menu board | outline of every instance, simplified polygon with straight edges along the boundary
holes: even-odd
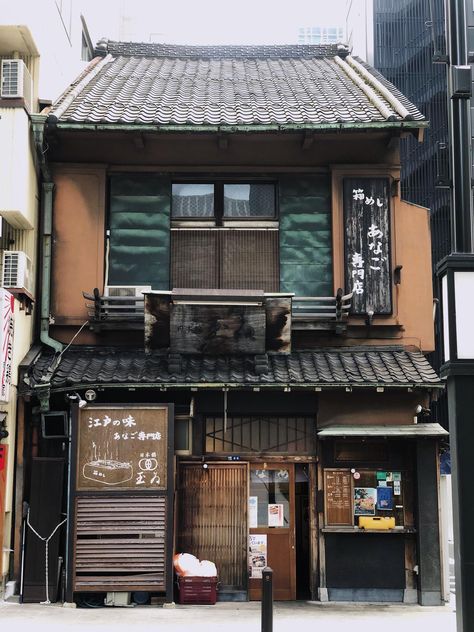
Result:
[[[353,517],[352,502],[353,498],[352,489],[352,477],[349,469],[324,469],[324,476],[325,500],[325,525],[353,525]]]
[[[168,408],[164,406],[140,406],[134,407],[112,406],[89,406],[80,410],[77,434],[77,454],[76,487],[78,491],[87,490],[110,492],[114,490],[165,490],[167,486],[168,414]]]

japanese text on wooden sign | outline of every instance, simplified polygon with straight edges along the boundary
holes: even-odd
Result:
[[[77,490],[101,490],[109,492],[114,489],[137,491],[141,489],[165,490],[167,485],[168,409],[162,406],[133,408],[113,407],[89,407],[80,410],[77,446]]]
[[[347,291],[353,291],[352,306],[352,313],[365,315],[371,312],[375,314],[392,314],[390,251],[390,229],[389,184],[388,178],[360,178],[344,178],[344,214],[345,236],[345,282]]]

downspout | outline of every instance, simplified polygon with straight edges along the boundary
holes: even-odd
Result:
[[[32,115],[31,118],[36,149],[41,175],[41,208],[40,237],[40,285],[41,291],[40,324],[40,341],[51,348],[57,353],[61,352],[64,345],[49,336],[50,312],[51,280],[52,240],[52,222],[54,185],[48,165],[44,148],[44,135],[46,123],[46,115]]]

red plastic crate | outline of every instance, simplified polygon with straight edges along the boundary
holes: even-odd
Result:
[[[179,595],[178,604],[215,605],[217,597],[217,577],[178,577],[178,591]]]

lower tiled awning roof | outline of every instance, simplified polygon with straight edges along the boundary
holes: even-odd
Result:
[[[29,368],[22,386],[23,391],[45,386],[55,389],[79,388],[83,386],[136,386],[205,387],[225,386],[244,387],[252,386],[271,387],[293,386],[300,387],[405,387],[438,388],[442,386],[440,379],[421,352],[406,350],[400,347],[347,347],[302,351],[264,356],[199,356],[153,353],[146,354],[144,349],[121,347],[81,347],[69,348],[58,356],[50,350],[43,350]]]

